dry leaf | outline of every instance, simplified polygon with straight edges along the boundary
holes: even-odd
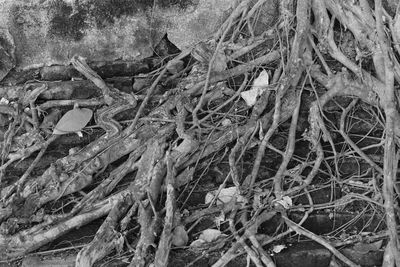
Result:
[[[242,196],[238,195],[237,188],[235,187],[229,187],[231,188],[226,188],[222,189],[218,196],[217,200],[217,204],[220,204],[221,202],[225,204],[230,202],[232,198],[236,195],[237,197],[237,202],[240,203],[246,203],[246,199]],[[206,194],[205,200],[205,204],[209,204],[214,198],[218,192],[218,190],[214,190]]]
[[[287,248],[286,245],[275,245],[272,250],[273,252],[277,254],[278,253],[279,253],[286,248]]]
[[[204,240],[204,241],[209,243],[214,241],[216,240],[221,236],[226,236],[225,234],[221,234],[223,233],[219,230],[215,229],[207,229],[202,232],[202,233],[199,237],[199,239]]]
[[[288,208],[292,207],[293,203],[291,198],[287,196],[285,196],[280,200],[276,201],[276,203],[280,204],[282,206],[286,209],[290,209]]]
[[[85,108],[79,108],[75,107],[75,108],[71,110],[64,114],[64,115],[58,122],[53,131],[53,134],[58,135],[62,135],[74,132],[78,132],[84,128],[90,120],[93,114],[92,110]]]
[[[189,237],[188,239],[188,235],[184,227],[185,226],[180,225],[174,228],[172,239],[172,243],[175,247],[179,247],[184,246],[187,244]]]
[[[251,107],[256,103],[258,96],[260,96],[266,89],[269,84],[269,76],[267,72],[264,69],[254,81],[251,89],[243,92],[242,91],[241,96],[245,101],[248,106]]]

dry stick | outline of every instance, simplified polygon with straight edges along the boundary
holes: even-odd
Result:
[[[308,16],[308,2],[299,2],[297,5],[297,10],[298,23],[296,28],[297,32],[293,39],[292,49],[289,60],[289,69],[286,76],[283,80],[283,85],[278,88],[276,98],[272,125],[265,135],[258,149],[256,158],[249,181],[248,182],[251,188],[253,186],[256,179],[261,162],[262,158],[264,155],[266,146],[270,138],[273,134],[277,128],[280,118],[281,101],[283,96],[292,85],[293,87],[293,91],[299,80],[302,72],[302,68],[294,69],[296,67],[295,64],[298,64],[298,60],[301,55],[299,55],[300,51],[303,51],[301,47],[302,43],[306,35],[306,31],[308,28],[309,21],[307,20]],[[280,199],[282,196],[279,195],[275,198]]]
[[[241,240],[245,241],[248,237],[245,235],[240,236],[240,240],[233,244],[229,250],[223,255],[220,258],[217,262],[212,265],[212,267],[220,267],[224,266],[237,256],[238,256],[237,251],[241,246]],[[248,225],[247,229],[251,228],[256,229],[264,222],[269,220],[273,218],[276,214],[276,212],[274,211],[270,211],[264,210],[263,212],[256,217],[254,221],[252,221],[250,225]]]
[[[288,142],[286,147],[286,151],[279,168],[274,178],[274,194],[278,199],[283,196],[282,183],[283,176],[290,161],[294,152],[296,135],[296,131],[297,125],[300,109],[301,101],[301,97],[304,86],[304,83],[302,90],[300,90],[296,106],[293,112],[292,119],[289,131]]]
[[[146,148],[142,145],[129,154],[128,159],[123,163],[112,171],[107,178],[102,181],[97,187],[92,190],[81,199],[74,207],[69,213],[72,214],[76,214],[85,207],[89,206],[96,201],[100,201],[103,198],[111,193],[119,182],[124,178],[126,174],[133,171],[136,166],[134,165],[137,159],[142,155]]]
[[[328,242],[322,238],[299,225],[295,223],[285,216],[282,216],[288,226],[294,231],[301,235],[303,235],[316,242],[322,245],[334,254],[334,256],[349,266],[354,267],[358,267],[360,266],[356,264],[350,260],[341,253]]]
[[[345,108],[341,116],[340,123],[340,133],[345,140],[362,158],[373,167],[382,175],[383,175],[383,171],[381,167],[379,166],[364,153],[349,137],[345,132],[344,128],[345,120],[349,111],[353,108],[358,101],[357,98],[350,103],[348,107]]]
[[[12,140],[16,132],[19,132],[16,129],[18,123],[22,124],[18,118],[18,113],[16,112],[13,116],[13,122],[9,124],[7,131],[4,134],[4,139],[1,152],[1,163],[0,170],[1,174],[0,175],[3,176],[3,173],[5,169],[10,163],[8,163],[10,160],[8,162],[4,163],[9,154],[9,150],[12,142]],[[1,178],[0,176],[0,180],[1,182]]]
[[[58,135],[53,135],[44,143],[43,143],[40,151],[34,160],[29,167],[17,182],[12,185],[7,191],[4,196],[2,196],[3,201],[5,201],[15,190],[18,195],[21,191],[27,179],[32,171],[36,166],[44,154],[48,147],[50,143],[51,143],[58,138]]]
[[[131,134],[135,128],[138,121],[145,107],[157,85],[160,81],[166,72],[168,68],[164,68],[148,90],[146,96],[140,106],[132,122],[125,131],[127,136],[128,135]]]
[[[230,154],[229,157],[229,162],[232,180],[238,191],[240,187],[238,171],[237,172],[236,164],[235,155],[238,150],[242,147],[243,147],[245,142],[247,142],[247,138],[242,139],[242,137],[240,137],[237,143],[233,149],[232,149]],[[244,88],[247,83],[248,77],[247,73],[245,76],[245,78],[240,88],[236,94],[233,96],[235,97],[239,95],[241,90]]]
[[[60,135],[51,135],[49,139],[43,144],[43,146],[33,162],[31,164],[29,167],[21,177],[18,182],[17,185],[17,194],[19,194],[20,193],[22,188],[24,185],[26,180],[30,174],[39,162],[42,157],[50,144],[56,140],[59,136]]]
[[[259,13],[262,9],[260,8],[268,1],[266,0],[258,0],[251,9],[246,15],[245,20],[247,23],[248,30],[250,34],[251,37],[249,39],[252,43],[254,40],[254,31],[253,26],[251,22],[251,18],[257,10]],[[258,20],[256,19],[258,18],[254,18],[254,21]],[[256,23],[254,22],[253,22],[254,24]]]
[[[267,144],[270,138],[278,127],[279,125],[280,118],[281,100],[282,95],[283,87],[282,87],[277,90],[279,90],[277,95],[276,95],[274,111],[273,120],[272,124],[263,138],[263,139],[258,149],[252,171],[249,177],[246,178],[243,185],[249,188],[252,188],[255,182],[261,163],[262,158],[264,155]]]
[[[81,249],[76,257],[75,267],[81,267],[92,266],[95,262],[100,260],[110,253],[115,249],[117,250],[123,246],[124,238],[123,240],[121,233],[117,231],[118,222],[122,216],[126,213],[133,203],[132,202],[132,197],[128,195],[129,196],[119,199],[112,207],[106,218],[100,227],[97,231],[95,236],[91,242],[86,246]]]
[[[280,58],[280,53],[284,53],[287,51],[283,48],[279,51],[275,50],[254,60],[247,62],[246,63],[216,74],[211,77],[209,83],[214,83],[228,79],[228,78],[237,76],[245,73],[252,70],[254,68],[263,64],[267,64],[275,61]],[[199,94],[201,89],[204,87],[205,81],[200,82],[191,88],[186,91],[186,95],[195,95]]]
[[[313,180],[313,179],[320,170],[320,166],[324,158],[324,153],[321,145],[318,140],[314,140],[315,144],[314,144],[317,156],[317,157],[314,164],[312,169],[305,180],[303,181],[301,185],[288,189],[286,192],[287,195],[292,195],[305,188],[309,186]],[[322,119],[319,116],[319,120],[323,123]],[[311,113],[310,116],[312,116]]]
[[[315,44],[313,39],[310,33],[308,36],[308,40],[311,45],[312,46],[314,51],[318,57],[328,76],[331,76],[332,74],[332,73],[326,61],[322,55],[320,51]]]
[[[228,26],[232,24],[231,21],[232,21],[242,13],[245,12],[247,12],[248,6],[250,2],[249,0],[246,0],[239,2],[233,11],[230,15],[224,22],[221,27],[220,26],[218,30],[213,36],[213,40],[218,40],[228,27]]]
[[[129,193],[128,190],[124,190],[100,202],[93,205],[87,212],[79,214],[71,218],[67,218],[54,226],[54,222],[44,222],[25,230],[20,231],[17,235],[11,236],[1,236],[2,240],[1,239],[2,250],[0,250],[0,256],[4,258],[12,258],[25,255],[27,253],[35,250],[73,229],[78,228],[94,220],[102,217],[108,214],[111,209],[117,202],[120,198],[124,197]]]
[[[236,165],[240,157],[237,160],[235,157],[236,154],[239,150],[240,149],[244,147],[246,142],[248,142],[248,140],[251,140],[251,134],[255,135],[256,132],[258,128],[257,124],[255,128],[256,129],[247,131],[243,136],[239,137],[235,145],[231,150],[228,160],[229,160],[230,172],[232,179],[233,182],[237,189],[238,191],[240,188],[238,171]]]
[[[266,267],[275,267],[275,264],[270,257],[263,248],[259,241],[257,239],[255,235],[260,224],[256,223],[249,227],[244,227],[245,229],[244,237],[245,236],[249,239],[253,246],[253,249],[257,251],[259,256]],[[257,211],[256,216],[257,216],[256,221],[259,220],[261,221],[265,219],[262,217],[266,214],[264,213],[260,215],[259,215]],[[241,243],[243,242],[244,244],[244,239]]]
[[[253,16],[255,12],[259,10],[261,6],[265,4],[268,1],[266,0],[258,0],[256,4],[254,4],[254,5],[249,12],[248,12],[246,16],[246,20],[248,20]]]
[[[396,35],[397,29],[394,27],[399,24],[397,24],[400,18],[400,5],[397,6],[396,14],[394,20],[392,19],[390,15],[386,16],[386,17],[389,21],[389,27],[391,34],[392,32],[391,36],[393,40],[392,44],[398,55],[400,52],[400,37],[397,33]],[[398,83],[400,83],[400,65],[398,61],[397,60],[393,60],[394,66],[394,72],[395,78]],[[391,53],[391,58],[395,59],[394,52],[395,51],[389,51],[390,55]]]
[[[150,88],[147,91],[147,93],[140,106],[132,122],[127,128],[125,131],[126,135],[130,135],[134,130],[139,119],[151,96],[157,85],[163,77],[167,70],[167,67],[164,67],[162,71],[161,71],[156,79],[152,84]],[[182,53],[168,63],[166,64],[172,64],[173,62],[174,61],[182,59],[191,53],[188,51],[183,51]]]
[[[160,267],[167,266],[170,250],[171,248],[172,232],[174,220],[174,216],[176,207],[175,186],[176,170],[173,165],[172,158],[169,152],[167,152],[166,155],[167,174],[166,178],[167,188],[167,197],[165,205],[166,207],[166,213],[164,221],[164,226],[159,243],[158,248],[155,255],[154,264],[155,267]]]
[[[216,47],[212,57],[209,63],[208,69],[204,86],[202,91],[201,96],[195,108],[193,109],[192,114],[193,121],[194,125],[200,128],[200,123],[197,116],[197,112],[199,111],[203,104],[210,80],[211,72],[212,71],[214,66],[213,66],[223,42],[223,41],[225,37],[228,33],[234,20],[240,11],[241,13],[243,6],[244,8],[243,3],[248,1],[243,1],[242,3],[238,5],[234,12],[233,11],[230,17],[229,16],[228,24],[221,37]]]
[[[270,34],[262,34],[262,35],[258,37],[250,44],[248,46],[242,47],[234,52],[230,55],[227,58],[228,61],[232,61],[248,53],[252,50],[260,45],[265,44],[267,38],[272,38],[272,33],[268,33]],[[269,32],[272,32],[272,30],[269,30]]]
[[[240,94],[246,87],[248,79],[248,75],[249,74],[245,73],[245,77],[240,87],[236,92],[236,93],[223,103],[213,110],[206,116],[200,120],[200,123],[204,122],[214,114],[231,102],[240,95]]]
[[[35,130],[38,130],[39,128],[39,121],[37,111],[37,109],[34,102],[36,101],[34,100],[33,100],[29,102],[31,113],[33,125]]]
[[[324,123],[320,125],[321,130],[323,134],[324,139],[327,139],[329,143],[331,146],[334,157],[334,163],[336,174],[339,178],[340,176],[339,166],[338,163],[338,154],[332,137],[330,133],[327,129]],[[313,82],[311,82],[311,85],[314,91],[317,101],[316,103],[318,103],[320,110],[320,112],[324,118],[328,120],[325,116],[323,112],[323,106],[319,100],[318,94]],[[311,81],[311,75],[309,71],[309,69],[307,69],[307,74]],[[341,88],[341,86],[337,85],[336,86],[337,88]]]
[[[112,99],[110,95],[110,90],[102,78],[94,71],[90,68],[84,60],[85,59],[76,55],[71,59],[71,61],[72,65],[89,80],[91,80],[96,86],[102,90],[104,100],[109,106],[112,102]]]
[[[226,176],[224,180],[218,188],[217,192],[216,192],[214,197],[210,203],[207,209],[211,209],[214,204],[218,198],[220,193],[221,193],[222,189],[224,189],[230,175],[232,175],[231,170],[230,170]],[[246,137],[241,137],[241,139],[250,140],[252,139],[257,132],[258,126],[257,124],[252,130],[247,132],[246,135],[251,134],[250,138]],[[241,153],[235,163],[235,165],[237,164],[244,154],[246,150],[246,146],[245,145],[242,149]],[[227,212],[231,210],[232,209],[231,207],[233,203],[232,204],[232,200],[229,204],[225,206]],[[195,225],[196,225],[200,222],[201,218],[199,218],[191,227],[188,231],[189,232],[193,229]],[[209,164],[210,166],[211,162],[211,160]],[[187,200],[186,198],[185,202],[185,204]],[[234,150],[237,147],[235,146]],[[208,168],[209,167],[205,168],[208,169]]]
[[[78,104],[80,108],[81,107],[94,106],[99,106],[104,104],[105,103],[103,98],[101,97],[96,97],[98,98],[86,99],[66,100],[50,100],[43,103],[39,105],[39,109],[45,110],[50,108],[57,107],[73,106],[74,104]]]
[[[245,250],[250,258],[257,267],[262,267],[263,265],[262,263],[253,249],[249,247],[250,246],[246,244],[245,239],[241,238],[238,234],[235,228],[234,219],[235,214],[236,216],[236,211],[233,211],[230,216],[229,220],[229,226],[230,230],[234,236],[236,240],[236,242],[240,243],[241,245]],[[274,267],[275,267],[275,265],[271,265]]]
[[[376,26],[378,37],[377,53],[381,52],[382,58],[380,59],[384,61],[384,75],[385,83],[384,94],[379,96],[383,100],[386,119],[385,127],[386,133],[384,151],[384,178],[382,192],[384,200],[384,204],[386,213],[386,220],[388,229],[390,233],[390,237],[389,242],[385,250],[385,255],[382,266],[391,266],[393,265],[400,266],[400,257],[396,218],[394,207],[394,189],[396,177],[397,164],[396,157],[396,147],[394,135],[394,124],[396,112],[394,88],[394,81],[393,64],[389,57],[387,45],[383,40],[386,40],[383,28],[382,15],[382,5],[381,0],[375,0]]]
[[[240,243],[238,242],[234,244],[233,244],[231,248],[229,248],[217,263],[212,266],[215,267],[220,267],[224,266],[235,258],[243,254],[244,252],[242,248],[240,248]],[[293,230],[289,229],[284,232],[272,238],[270,237],[265,238],[261,241],[261,245],[264,246],[276,241],[291,233]],[[305,191],[310,204],[310,209],[306,211],[303,217],[299,223],[297,224],[301,225],[305,222],[309,215],[313,212],[314,208],[313,200],[312,199],[310,194],[306,188],[305,187]],[[248,226],[244,235],[241,237],[244,238],[244,236],[249,236],[254,235],[253,233],[249,234],[250,233],[246,233],[251,229],[251,226]]]

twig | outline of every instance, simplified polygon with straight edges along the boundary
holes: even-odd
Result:
[[[296,135],[297,124],[300,111],[301,97],[303,89],[298,92],[298,97],[297,101],[296,106],[293,112],[292,119],[289,131],[288,141],[285,152],[286,151],[278,170],[274,178],[274,193],[277,199],[280,199],[283,195],[282,182],[284,173],[291,159],[294,152]],[[303,87],[304,89],[304,84]]]
[[[241,245],[245,250],[250,258],[257,267],[262,267],[263,265],[261,261],[258,256],[253,249],[249,247],[250,246],[245,243],[246,239],[239,236],[235,228],[234,220],[233,219],[237,212],[233,211],[230,216],[229,223],[229,227],[234,236],[236,240],[236,242],[240,243]],[[275,265],[271,265],[273,266],[275,267]]]
[[[169,152],[166,153],[167,175],[166,179],[167,187],[167,197],[165,205],[166,207],[166,213],[164,221],[164,226],[159,243],[159,245],[155,255],[154,265],[157,267],[167,266],[169,254],[170,253],[172,236],[172,232],[176,207],[175,191],[174,186],[175,182],[176,170],[173,165],[172,159]]]
[[[232,15],[239,10],[239,7],[244,7],[240,4],[236,9],[231,15],[228,21],[228,24],[221,36],[219,41],[216,47],[212,57],[209,63],[208,69],[204,86],[199,100],[195,108],[193,109],[192,114],[193,121],[194,125],[200,128],[200,123],[197,117],[197,112],[199,111],[203,104],[210,80],[211,73],[214,67],[215,59],[216,61],[217,56],[220,52],[221,47],[225,37],[228,33],[235,17]],[[243,9],[240,9],[240,13],[241,11]],[[244,1],[242,2],[246,2],[248,1]]]
[[[304,228],[298,224],[295,223],[289,219],[285,216],[282,216],[288,226],[294,231],[301,235],[303,235],[320,244],[327,248],[327,249],[333,253],[335,257],[336,257],[349,266],[354,267],[361,267],[350,260],[341,253],[329,243],[327,241]]]
[[[109,88],[101,77],[94,71],[89,67],[83,58],[76,55],[71,59],[71,61],[72,65],[89,80],[91,80],[96,86],[102,90],[102,95],[103,93],[104,101],[108,104],[106,105],[111,105],[113,100],[111,96],[110,95],[110,90]]]
[[[17,183],[17,189],[16,193],[19,194],[21,191],[26,181],[30,174],[39,162],[42,157],[47,149],[48,145],[50,144],[58,138],[58,135],[52,135],[47,142],[44,143],[44,146],[43,146],[33,162],[31,164],[29,167],[21,177]]]
[[[385,111],[386,118],[385,129],[386,133],[384,151],[384,168],[383,166],[384,177],[382,189],[386,214],[386,220],[388,229],[390,233],[390,239],[385,251],[385,254],[382,266],[388,267],[393,265],[392,262],[396,264],[396,266],[400,266],[400,257],[396,217],[394,209],[394,189],[396,177],[398,161],[399,160],[396,156],[396,146],[394,134],[394,130],[395,116],[397,112],[395,104],[393,64],[389,57],[387,43],[385,43],[386,37],[383,30],[382,13],[382,5],[381,0],[376,0],[375,2],[376,24],[378,39],[377,51],[374,51],[380,55],[380,60],[383,60],[384,68],[381,72],[384,76],[380,78],[384,80],[384,93],[380,95],[381,100]]]
[[[127,135],[131,134],[134,130],[141,115],[142,115],[143,111],[147,104],[153,92],[157,86],[158,83],[160,82],[164,75],[167,71],[167,67],[165,66],[159,74],[155,81],[153,82],[151,86],[147,91],[147,93],[140,106],[132,122],[127,128],[125,131],[126,135]],[[184,58],[185,57],[189,54],[189,51],[183,51],[183,52],[171,61],[166,64],[173,64],[173,61],[179,60]]]
[[[214,114],[220,110],[239,96],[241,92],[245,89],[248,81],[248,75],[246,72],[245,77],[241,85],[234,95],[230,97],[230,98],[220,105],[215,109],[210,112],[210,113],[200,120],[200,123],[204,122]]]
[[[348,107],[345,108],[341,116],[340,123],[340,133],[345,140],[362,158],[373,167],[381,174],[383,174],[383,169],[379,166],[364,153],[349,137],[346,133],[344,128],[345,120],[349,111],[353,108],[358,101],[357,98],[350,103]]]

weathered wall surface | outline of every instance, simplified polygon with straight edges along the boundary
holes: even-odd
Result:
[[[175,43],[179,48],[184,48],[214,33],[228,14],[235,2],[230,0],[184,0],[180,1],[164,0],[152,1],[146,0],[5,0],[0,0],[0,46],[5,47],[9,46],[8,41],[4,36],[9,32],[14,40],[15,50],[15,65],[19,68],[24,69],[46,65],[67,64],[70,58],[76,53],[94,61],[133,60],[139,60],[151,55],[153,46],[167,33],[171,41]],[[9,55],[13,54],[8,50]]]

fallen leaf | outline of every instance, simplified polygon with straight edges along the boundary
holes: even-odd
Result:
[[[196,247],[194,248],[200,247],[207,242],[205,242],[205,241],[201,239],[198,239],[194,241],[190,244],[190,247]]]
[[[282,206],[286,209],[288,209],[293,206],[292,199],[290,197],[286,196],[284,196],[281,200],[277,200],[276,203],[280,204]]]
[[[218,239],[221,236],[226,236],[225,234],[221,234],[223,233],[219,230],[215,229],[205,229],[207,230],[203,230],[203,231],[199,237],[199,239],[204,240],[204,241],[209,243],[214,241]]]
[[[64,115],[58,122],[55,127],[53,131],[53,134],[58,135],[62,135],[75,132],[78,132],[84,128],[90,120],[93,114],[92,110],[85,108],[79,108],[75,107],[75,108],[71,110],[64,114]]]
[[[249,107],[253,107],[256,102],[259,95],[260,96],[266,89],[269,84],[269,76],[267,71],[263,70],[259,75],[254,81],[251,89],[243,92],[242,91],[241,96]]]
[[[269,84],[269,75],[267,71],[265,70],[264,70],[260,72],[259,76],[255,79],[254,80],[252,87],[252,89],[258,88],[263,89],[265,89]]]
[[[229,119],[226,119],[222,120],[222,124],[221,122],[222,126],[228,126],[232,124],[231,120]]]
[[[185,226],[180,225],[174,228],[172,239],[172,243],[175,247],[179,247],[184,246],[187,244],[189,237],[188,239],[188,235],[184,227]]]
[[[272,250],[273,252],[277,254],[278,253],[279,253],[286,248],[287,248],[286,245],[275,245]]]
[[[245,203],[247,202],[245,198],[244,197],[239,195],[237,191],[237,189],[234,185],[234,187],[225,188],[221,190],[219,194],[217,199],[217,204],[221,204],[219,202],[221,202],[225,204],[230,202],[232,198],[236,195],[237,197],[237,202],[240,203]],[[218,190],[213,190],[215,191],[208,192],[206,195],[205,200],[205,204],[209,204],[214,198],[218,192]]]

